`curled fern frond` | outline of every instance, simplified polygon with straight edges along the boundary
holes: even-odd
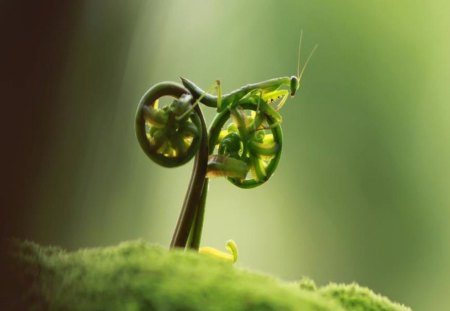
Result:
[[[230,182],[241,188],[252,188],[260,185],[267,181],[273,174],[278,164],[280,158],[282,146],[282,131],[279,122],[270,114],[258,109],[258,106],[253,103],[242,103],[238,109],[226,110],[218,114],[211,125],[209,138],[210,154],[208,168],[208,176],[226,176]]]
[[[142,148],[148,157],[158,164],[165,167],[174,167],[182,165],[189,161],[197,152],[202,135],[201,122],[199,117],[195,112],[192,106],[194,101],[191,94],[184,88],[177,84],[169,82],[163,82],[156,85],[149,89],[142,98],[139,104],[136,116],[136,131],[139,142]],[[170,104],[160,108],[158,103],[160,99],[165,96],[169,96],[174,98]]]

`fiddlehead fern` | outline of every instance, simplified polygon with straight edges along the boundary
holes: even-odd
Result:
[[[224,176],[228,177],[229,181],[241,188],[252,188],[260,185],[268,180],[276,169],[280,158],[282,147],[282,131],[279,122],[271,114],[258,110],[258,105],[249,102],[240,104],[237,108],[224,111],[216,116],[211,126],[209,138],[210,154],[216,151],[218,154],[210,155],[208,166],[208,176]],[[231,122],[226,129],[222,129],[231,119]]]
[[[160,165],[167,167],[175,167],[186,163],[194,156],[198,149],[203,133],[202,134],[201,120],[198,114],[194,113],[191,105],[192,101],[192,95],[184,88],[174,83],[166,82],[157,84],[147,91],[140,101],[136,116],[136,129],[138,140],[142,148],[149,158]],[[171,96],[175,98],[171,104],[161,108],[159,106],[159,99],[164,96]]]
[[[181,165],[187,162],[196,154],[193,172],[183,205],[171,243],[171,247],[185,247],[200,205],[204,203],[204,188],[207,164],[208,149],[207,142],[207,131],[202,112],[198,105],[193,106],[193,98],[189,91],[176,83],[164,82],[155,85],[146,92],[139,104],[136,115],[136,132],[138,140],[142,148],[149,158],[161,165],[167,167],[173,167]],[[163,96],[169,96],[175,99],[170,105],[159,109],[157,103]]]
[[[284,76],[246,85],[226,94],[222,94],[220,81],[216,80],[216,95],[209,94],[187,79],[181,78],[184,87],[171,82],[165,82],[154,85],[142,98],[136,116],[136,130],[139,143],[148,157],[162,166],[173,167],[186,163],[196,154],[193,172],[183,206],[170,247],[187,247],[195,249],[199,248],[208,184],[208,177],[219,176],[227,177],[229,181],[241,188],[251,188],[261,185],[272,176],[279,162],[282,148],[282,131],[280,126],[282,119],[279,111],[289,97],[293,97],[300,87],[300,82],[306,67],[317,46],[316,45],[301,69],[300,56],[301,37],[300,37],[297,72],[295,76]],[[218,114],[213,121],[208,135],[199,103],[217,109]],[[176,98],[171,104],[161,109],[158,106],[159,97],[170,96]],[[279,102],[276,108],[271,105],[275,102]]]

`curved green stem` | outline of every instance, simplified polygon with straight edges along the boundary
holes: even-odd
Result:
[[[173,236],[170,246],[171,248],[178,247],[186,247],[190,233],[196,220],[196,216],[202,204],[204,209],[205,200],[206,198],[205,185],[208,157],[207,129],[203,115],[199,106],[197,105],[194,109],[195,113],[200,117],[202,130],[202,135],[199,149],[196,155],[192,175],[182,208]],[[202,199],[204,191],[205,193],[204,198]]]
[[[209,180],[207,177],[204,182],[204,187],[203,185],[202,193],[199,206],[198,205],[197,210],[194,222],[190,233],[188,242],[186,246],[191,249],[198,250],[200,245],[203,226],[204,216],[206,203],[207,191],[208,193]]]

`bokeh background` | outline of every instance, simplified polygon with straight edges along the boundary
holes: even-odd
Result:
[[[297,280],[304,276],[312,277],[320,286],[330,282],[357,282],[417,310],[447,310],[450,303],[450,225],[450,143],[450,4],[443,0],[421,1],[288,1],[278,0],[238,1],[149,1],[10,1],[1,3],[3,94],[3,141],[2,234],[73,249],[116,244],[125,240],[141,238],[168,247],[189,179],[192,163],[178,169],[165,169],[151,162],[140,149],[134,134],[134,113],[141,95],[154,83],[185,76],[207,89],[218,78],[226,92],[244,85],[275,77],[295,74],[299,32],[304,30],[303,53],[304,58],[316,43],[320,45],[304,76],[302,90],[283,107],[284,152],[275,176],[260,188],[244,191],[223,180],[211,181],[202,244],[223,248],[226,239],[233,238],[240,248],[239,266],[275,275],[286,280]],[[208,121],[215,111],[208,111]]]

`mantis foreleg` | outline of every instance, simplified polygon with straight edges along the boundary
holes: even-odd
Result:
[[[283,89],[280,89],[266,93],[263,94],[263,100],[269,103],[271,103],[276,100],[279,99],[281,99],[277,106],[277,109],[275,110],[279,110],[282,108],[286,101],[288,97],[289,93],[287,90]]]

